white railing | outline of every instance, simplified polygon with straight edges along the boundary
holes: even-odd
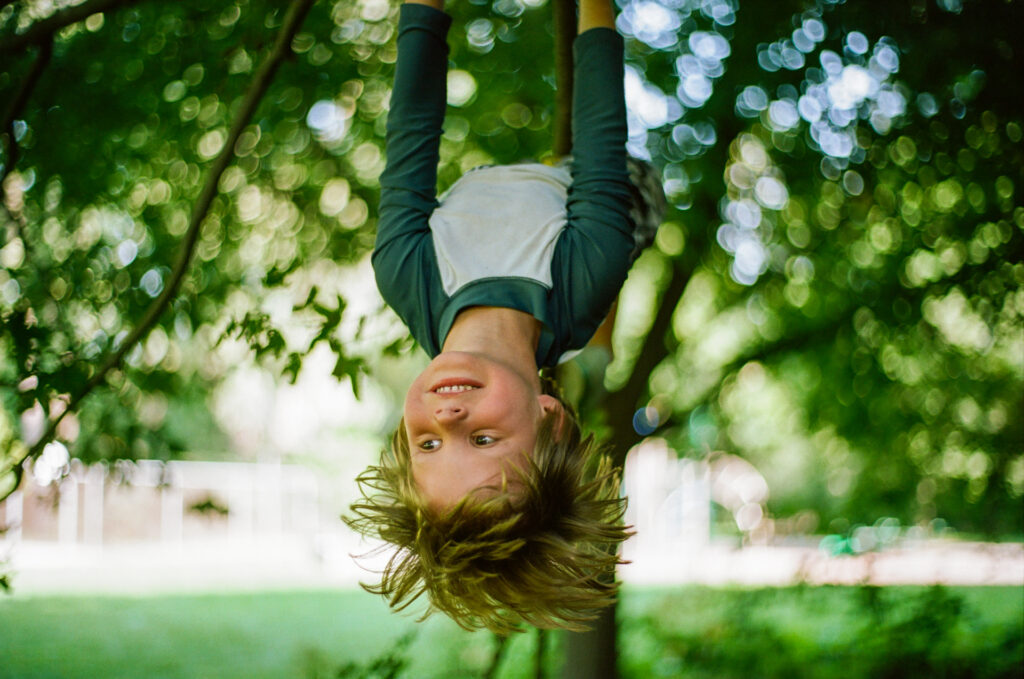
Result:
[[[322,480],[307,468],[292,465],[209,462],[142,462],[86,466],[73,460],[58,485],[41,485],[28,473],[20,490],[0,505],[0,524],[10,527],[0,539],[0,561],[13,571],[16,591],[138,591],[309,586],[354,586],[358,581],[375,579],[349,557],[371,549],[343,525],[320,486]],[[768,487],[756,469],[738,458],[721,454],[701,460],[679,459],[661,442],[653,441],[632,451],[626,462],[624,488],[630,499],[627,520],[637,532],[623,547],[623,556],[632,562],[619,570],[626,583],[671,584],[682,583],[772,585],[836,583],[1024,585],[1024,544],[968,543],[909,535],[860,554],[833,556],[808,537],[798,544],[772,538],[772,520],[763,512]],[[740,538],[716,539],[711,531],[711,511],[714,504],[733,515]],[[386,553],[361,566],[380,569]]]
[[[184,540],[212,538],[238,538],[285,533],[316,534],[320,525],[320,489],[316,476],[308,469],[295,465],[176,461],[164,463],[156,461],[120,462],[111,467],[103,464],[86,465],[71,459],[65,476],[54,483],[40,484],[32,474],[26,474],[21,487],[0,505],[0,522],[8,527],[6,539],[9,544],[33,541],[96,546],[135,541],[180,543]]]

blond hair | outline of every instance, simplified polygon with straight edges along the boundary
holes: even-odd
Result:
[[[620,562],[616,547],[631,534],[622,523],[626,500],[619,496],[619,476],[607,457],[600,454],[593,436],[583,437],[575,417],[554,413],[543,418],[528,467],[510,484],[487,488],[488,493],[474,492],[447,510],[432,511],[418,491],[411,472],[409,445],[403,422],[393,434],[390,447],[382,451],[379,464],[370,467],[357,478],[363,497],[351,505],[353,516],[344,518],[348,525],[365,536],[382,539],[396,548],[376,585],[362,584],[366,590],[385,596],[393,610],[403,610],[426,593],[429,606],[422,619],[439,609],[465,629],[485,628],[504,635],[526,623],[541,628],[585,629],[600,608],[613,603],[617,589],[613,568]]]

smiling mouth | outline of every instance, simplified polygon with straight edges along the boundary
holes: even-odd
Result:
[[[454,394],[461,393],[480,388],[476,386],[467,384],[459,384],[457,385],[450,385],[440,386],[434,389],[434,393],[441,394]]]
[[[480,381],[469,376],[463,375],[451,375],[433,381],[433,384],[429,387],[429,391],[436,394],[445,395],[449,395],[458,394],[480,388],[484,386]]]

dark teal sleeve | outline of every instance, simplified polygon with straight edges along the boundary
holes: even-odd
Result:
[[[613,29],[597,28],[582,33],[574,42],[575,71],[573,101],[573,179],[567,200],[568,226],[557,244],[553,265],[560,313],[571,314],[572,338],[562,338],[574,347],[585,344],[601,322],[624,282],[630,266],[634,225],[630,213],[632,197],[626,161],[627,130],[624,91],[623,39]]]
[[[386,167],[380,178],[381,193],[375,247],[372,260],[378,287],[386,302],[395,310],[421,343],[436,310],[432,308],[430,291],[436,288],[437,271],[429,228],[429,218],[437,205],[436,186],[440,140],[446,105],[447,47],[446,36],[452,20],[447,14],[421,4],[403,4],[400,9],[397,44],[398,51],[386,130]]]

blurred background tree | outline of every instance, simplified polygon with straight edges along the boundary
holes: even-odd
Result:
[[[1014,74],[1021,56],[999,24],[1019,17],[1012,3],[829,3],[737,7],[729,3],[705,3],[698,8],[637,3],[627,6],[619,22],[642,59],[631,64],[637,122],[634,153],[644,145],[664,167],[667,187],[677,208],[636,282],[637,299],[659,299],[651,312],[622,329],[619,352],[638,356],[645,369],[630,375],[630,360],[611,366],[610,386],[642,381],[651,403],[639,423],[641,432],[667,421],[663,432],[682,454],[700,456],[715,450],[737,451],[767,475],[775,514],[821,531],[889,515],[914,524],[941,517],[962,529],[987,534],[1020,534],[1022,362],[1019,249],[1024,216],[1019,199],[1021,172],[1020,86]],[[643,335],[652,315],[669,332]]]
[[[906,525],[945,525],[984,536],[1021,535],[1024,272],[1021,51],[1014,32],[1022,23],[1020,4],[1004,0],[909,0],[905,2],[620,0],[619,28],[626,37],[630,151],[662,168],[671,207],[655,246],[637,263],[623,296],[603,406],[584,414],[613,441],[620,456],[642,435],[658,432],[682,455],[700,457],[722,450],[749,458],[769,479],[775,533],[844,532],[889,516]],[[220,350],[226,340],[244,342],[274,372],[294,381],[313,345],[326,344],[336,355],[334,374],[352,385],[379,378],[387,357],[415,351],[396,320],[378,301],[374,312],[353,314],[337,282],[340,272],[363,263],[372,247],[397,8],[386,0],[308,3],[96,0],[83,2],[0,1],[1,205],[0,212],[0,495],[11,491],[25,457],[37,458],[51,438],[85,461],[223,454],[227,441],[210,412],[209,395],[234,367]],[[441,150],[441,190],[474,165],[542,156],[551,147],[555,92],[552,16],[545,0],[452,1],[450,108]]]

